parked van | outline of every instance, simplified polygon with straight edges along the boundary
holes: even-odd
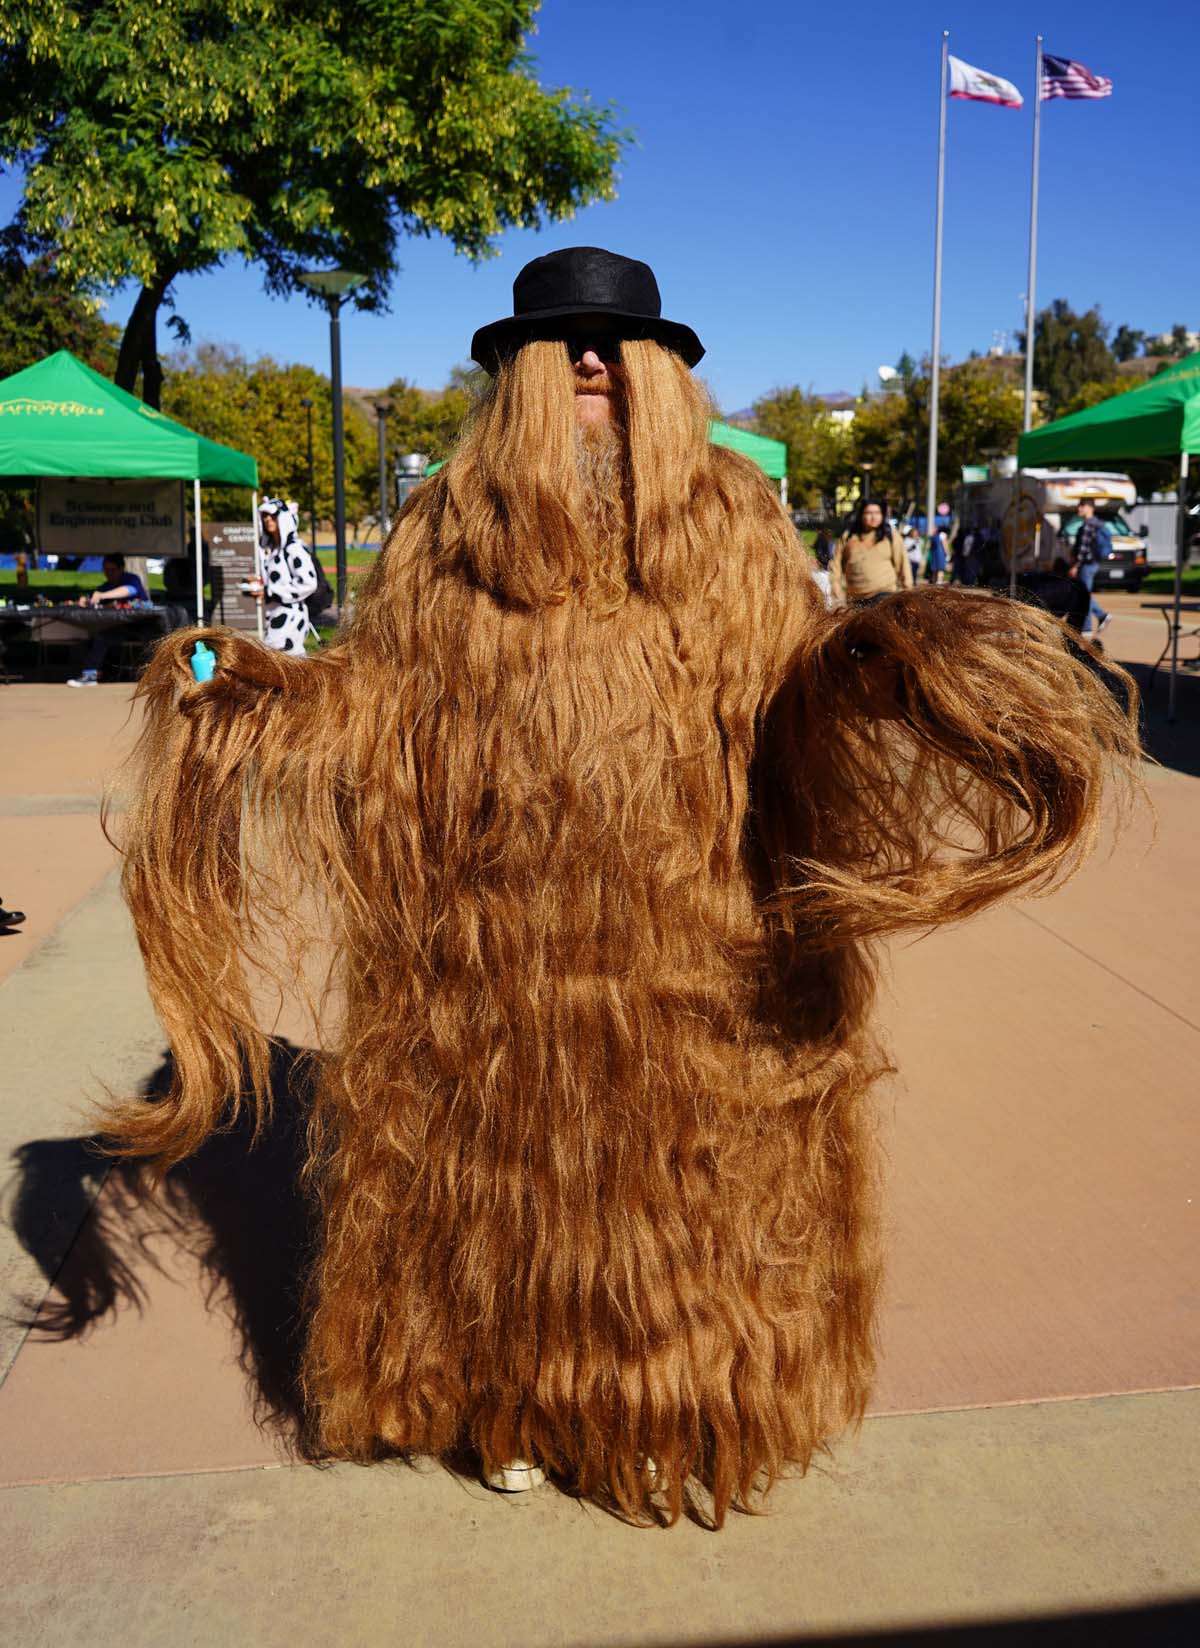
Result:
[[[1137,591],[1147,571],[1145,528],[1135,531],[1123,514],[1137,502],[1136,486],[1127,474],[1107,472],[1031,469],[1022,471],[1020,497],[1016,493],[1015,460],[1007,459],[990,466],[988,478],[968,480],[960,489],[958,515],[965,525],[976,530],[999,529],[1006,567],[1015,548],[1017,570],[1049,569],[1058,557],[1070,561],[1076,536],[1082,524],[1077,505],[1084,499],[1090,499],[1111,535],[1112,555],[1098,564],[1094,587],[1122,587]]]

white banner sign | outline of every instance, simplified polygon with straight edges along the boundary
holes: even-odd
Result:
[[[183,483],[177,480],[74,480],[46,476],[38,482],[38,545],[41,552],[66,555],[102,555],[106,553],[157,557],[186,555],[188,545]]]

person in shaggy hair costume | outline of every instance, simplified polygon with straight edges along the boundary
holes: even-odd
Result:
[[[888,1062],[871,1035],[875,940],[963,918],[1011,892],[1045,888],[1072,870],[1094,839],[1105,773],[1131,774],[1137,747],[1130,687],[1116,696],[1058,622],[1000,597],[930,587],[827,613],[790,520],[756,467],[709,440],[710,402],[690,371],[704,351],[691,329],[664,319],[650,268],[593,247],[539,257],[515,281],[515,314],[477,333],[472,352],[493,378],[448,463],[412,493],[335,644],[303,661],[221,628],[164,640],[139,685],[146,719],[125,845],[124,883],[174,1062],[170,1093],[109,1117],[114,1148],[170,1167],[244,1106],[266,1111],[270,1046],[253,1013],[248,966],[271,922],[295,937],[303,887],[331,946],[341,1012],[326,1029],[308,1132],[308,1175],[320,1205],[302,1376],[314,1456],[473,1455],[486,1478],[510,1488],[544,1473],[638,1521],[698,1514],[716,1526],[860,1418],[871,1386],[880,1260],[871,1084]],[[212,680],[195,682],[188,661],[198,633],[217,654]]]

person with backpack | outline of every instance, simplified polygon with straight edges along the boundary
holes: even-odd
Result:
[[[259,593],[265,604],[265,642],[273,650],[303,654],[307,637],[312,630],[312,604],[320,597],[322,583],[327,595],[329,588],[315,557],[299,538],[296,514],[283,499],[265,498],[259,506],[260,544],[263,551],[263,573]]]
[[[315,628],[318,621],[334,604],[334,591],[314,546],[310,553],[317,580],[317,588],[306,600],[310,620]],[[289,503],[289,509],[298,520],[299,512],[299,505]]]
[[[1106,524],[1096,517],[1094,502],[1086,498],[1079,501],[1078,511],[1082,524],[1075,538],[1073,558],[1069,576],[1078,579],[1087,589],[1089,597],[1089,609],[1083,624],[1082,634],[1088,634],[1094,616],[1097,620],[1097,633],[1103,630],[1111,620],[1111,615],[1102,608],[1091,593],[1100,561],[1108,559],[1112,552],[1111,534]]]
[[[860,504],[850,528],[843,534],[834,551],[829,570],[834,600],[838,605],[866,600],[872,597],[911,587],[912,575],[909,560],[899,535],[887,523],[882,505],[878,500],[867,499]]]

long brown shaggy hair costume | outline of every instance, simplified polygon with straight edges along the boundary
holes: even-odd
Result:
[[[266,1103],[267,1040],[253,1022],[245,966],[273,918],[287,916],[299,865],[331,922],[345,1013],[330,1034],[309,1140],[323,1221],[303,1379],[321,1453],[357,1459],[474,1446],[488,1471],[520,1456],[635,1517],[678,1516],[700,1483],[714,1523],[861,1416],[871,1380],[878,1259],[870,1083],[885,1063],[868,1036],[875,937],[958,918],[1015,889],[1043,886],[1073,866],[1095,835],[1103,770],[1135,755],[1132,700],[1123,711],[1052,620],[1001,599],[930,588],[835,616],[825,614],[792,527],[756,468],[707,441],[708,404],[681,360],[645,340],[622,350],[624,436],[600,461],[581,459],[571,366],[561,343],[531,342],[505,367],[446,468],[417,491],[397,522],[344,639],[310,660],[290,660],[228,630],[207,632],[220,664],[211,683],[195,685],[187,665],[197,631],[162,644],[139,688],[147,715],[124,873],[152,990],[177,1062],[168,1100],[126,1109],[111,1123],[123,1149],[170,1164],[194,1149],[237,1102]]]

